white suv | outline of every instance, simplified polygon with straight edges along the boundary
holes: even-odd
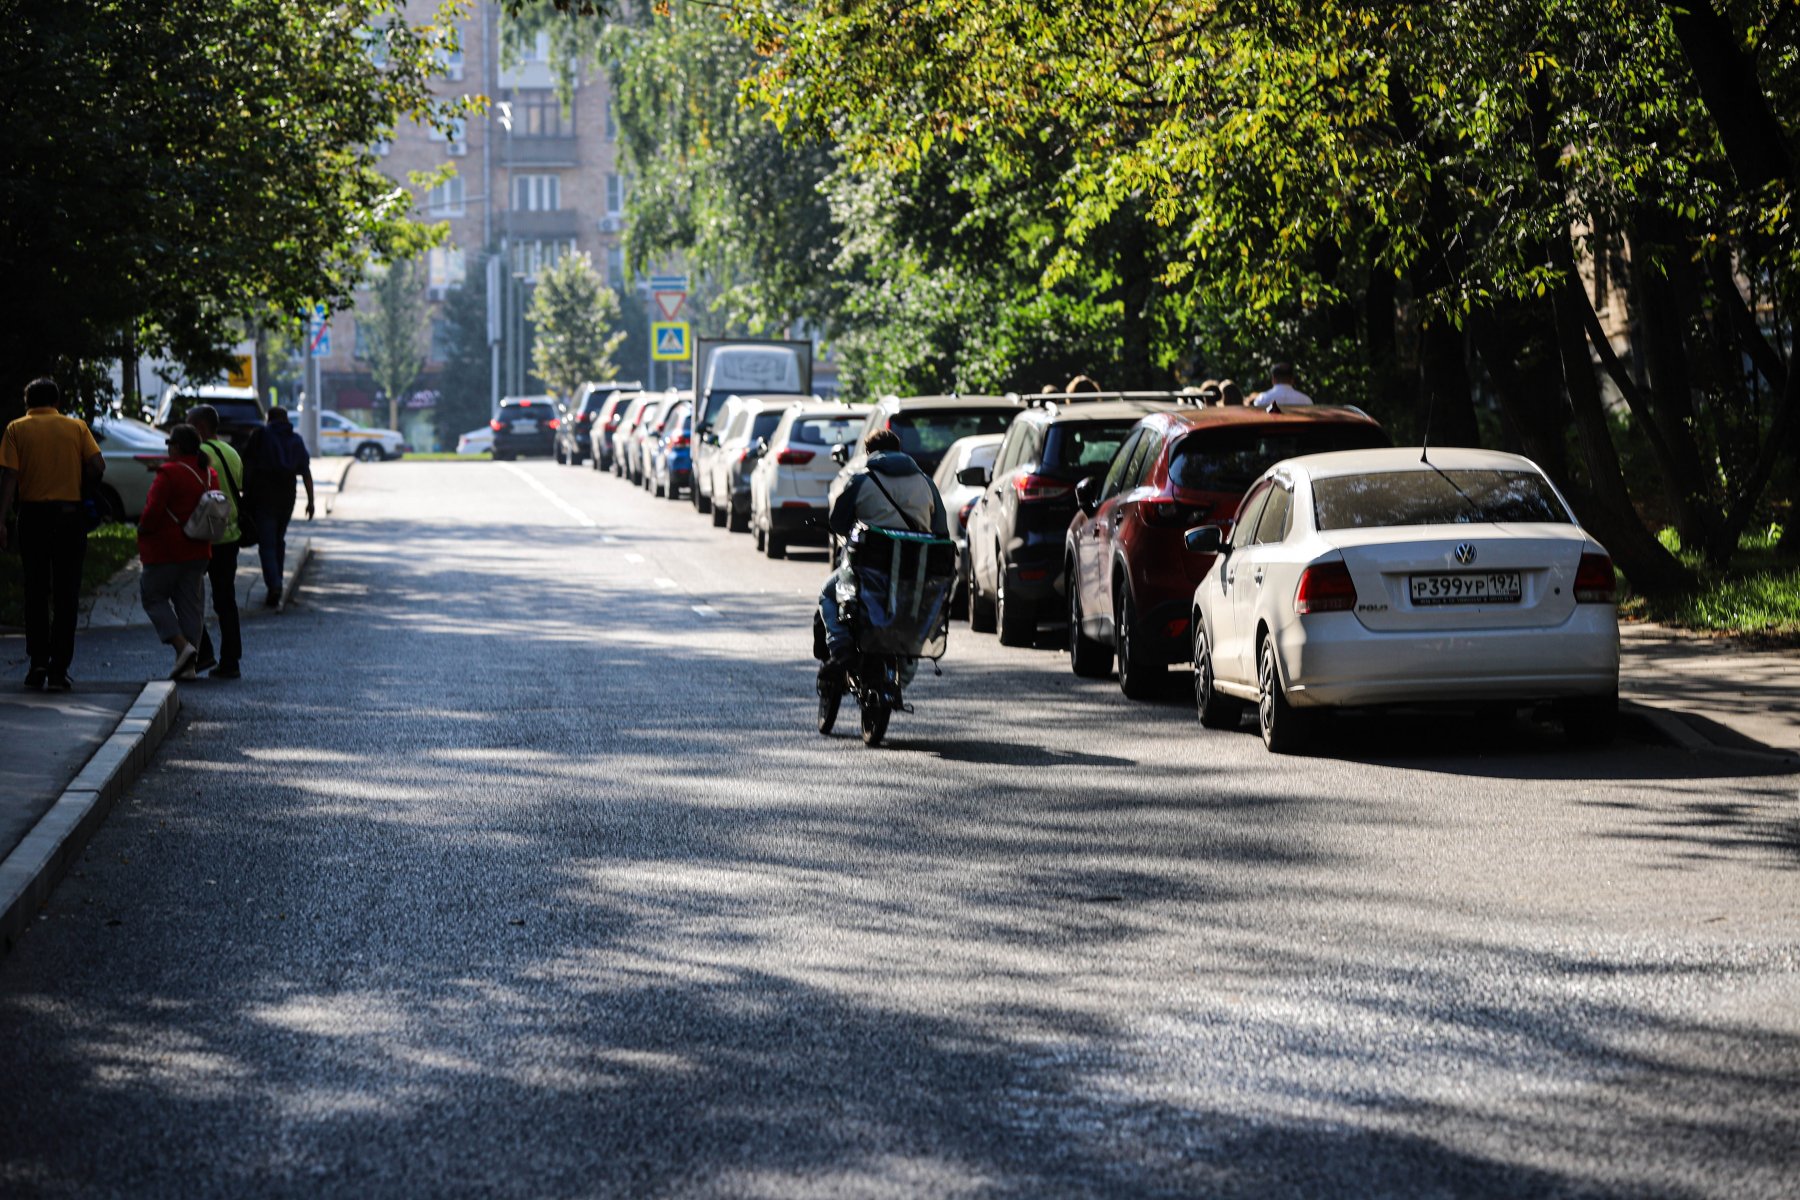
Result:
[[[733,396],[726,402],[707,437],[712,440],[696,458],[696,490],[705,487],[710,498],[706,507],[711,513],[713,526],[725,526],[735,533],[749,530],[750,498],[750,475],[758,460],[757,444],[769,440],[787,409],[804,402],[817,406],[825,403],[819,397],[778,394],[763,396]]]
[[[403,434],[392,430],[379,430],[360,425],[334,411],[320,411],[319,450],[322,455],[352,455],[364,462],[401,458],[407,449]]]
[[[750,477],[750,527],[759,548],[770,558],[782,558],[791,539],[825,544],[829,489],[840,468],[832,453],[837,446],[853,444],[865,422],[867,411],[839,403],[796,404],[785,411],[773,432],[764,442]]]

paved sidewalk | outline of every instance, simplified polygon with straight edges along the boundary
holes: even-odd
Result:
[[[55,693],[0,692],[0,860],[4,859],[52,804],[112,732],[140,693],[141,685],[120,684],[85,687],[79,692]]]
[[[1711,744],[1730,748],[1779,752],[1800,760],[1800,650],[1756,650],[1733,640],[1688,633],[1648,622],[1621,626],[1621,698],[1676,715],[1681,723]]]

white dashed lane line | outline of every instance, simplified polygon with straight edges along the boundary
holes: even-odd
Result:
[[[598,528],[597,522],[560,496],[556,494],[543,483],[519,467],[509,464],[502,464],[502,468],[521,480],[541,495],[557,508],[573,519],[578,526],[585,528]]]

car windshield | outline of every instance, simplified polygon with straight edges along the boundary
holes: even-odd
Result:
[[[1305,422],[1266,426],[1229,426],[1194,430],[1176,445],[1169,469],[1172,485],[1183,490],[1242,495],[1267,468],[1286,458],[1331,451],[1383,447],[1390,443],[1378,426],[1356,423]]]
[[[853,416],[808,418],[796,421],[790,430],[789,439],[790,444],[803,445],[837,445],[852,441],[864,418]]]
[[[167,436],[164,432],[126,420],[103,419],[93,422],[92,430],[99,444],[116,443],[121,448],[139,448],[159,451],[164,450]]]
[[[1433,470],[1429,468],[1317,478],[1313,484],[1316,520],[1319,530],[1374,527],[1474,523],[1572,523],[1572,519],[1542,475],[1522,470]]]
[[[933,473],[951,445],[962,438],[1004,432],[1019,412],[1016,408],[980,411],[931,410],[895,413],[887,425],[899,438],[902,450],[914,459],[920,468],[928,474]]]
[[[1107,466],[1135,423],[1135,417],[1116,421],[1080,420],[1052,423],[1047,436],[1040,471],[1045,474],[1077,478]]]

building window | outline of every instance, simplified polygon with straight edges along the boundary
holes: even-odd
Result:
[[[464,76],[464,55],[460,48],[445,47],[439,50],[438,59],[445,78],[450,81],[461,81]]]
[[[552,174],[524,174],[513,177],[513,209],[520,211],[557,211],[561,209],[560,198],[560,177]]]
[[[560,137],[573,135],[573,97],[567,114],[553,91],[548,88],[516,91],[513,106],[513,137]]]
[[[429,191],[426,204],[426,216],[433,218],[443,218],[465,215],[465,182],[460,176],[452,176]]]
[[[362,320],[354,320],[354,359],[366,361],[370,358],[372,350],[370,339],[364,328]]]
[[[431,249],[427,256],[428,276],[428,285],[434,294],[434,298],[440,297],[446,289],[462,285],[466,278],[466,254],[461,248],[453,246],[439,246]]]
[[[429,360],[437,362],[445,361],[450,357],[452,346],[448,320],[436,318],[430,322],[430,341]]]
[[[551,268],[565,255],[575,253],[574,239],[541,239],[514,243],[512,249],[512,272],[531,280],[536,280],[541,272]]]
[[[371,150],[374,155],[378,157],[386,157],[390,154],[392,146],[391,140],[387,139],[382,139],[371,144]]]
[[[615,111],[615,103],[612,97],[608,96],[604,102],[604,140],[608,142],[616,141],[618,136],[618,130]]]
[[[615,245],[607,248],[606,255],[606,275],[608,285],[616,290],[624,288],[624,274],[623,251],[621,247]]]
[[[610,215],[617,216],[623,213],[629,193],[629,178],[625,175],[608,172],[605,177],[606,199],[606,212]]]

